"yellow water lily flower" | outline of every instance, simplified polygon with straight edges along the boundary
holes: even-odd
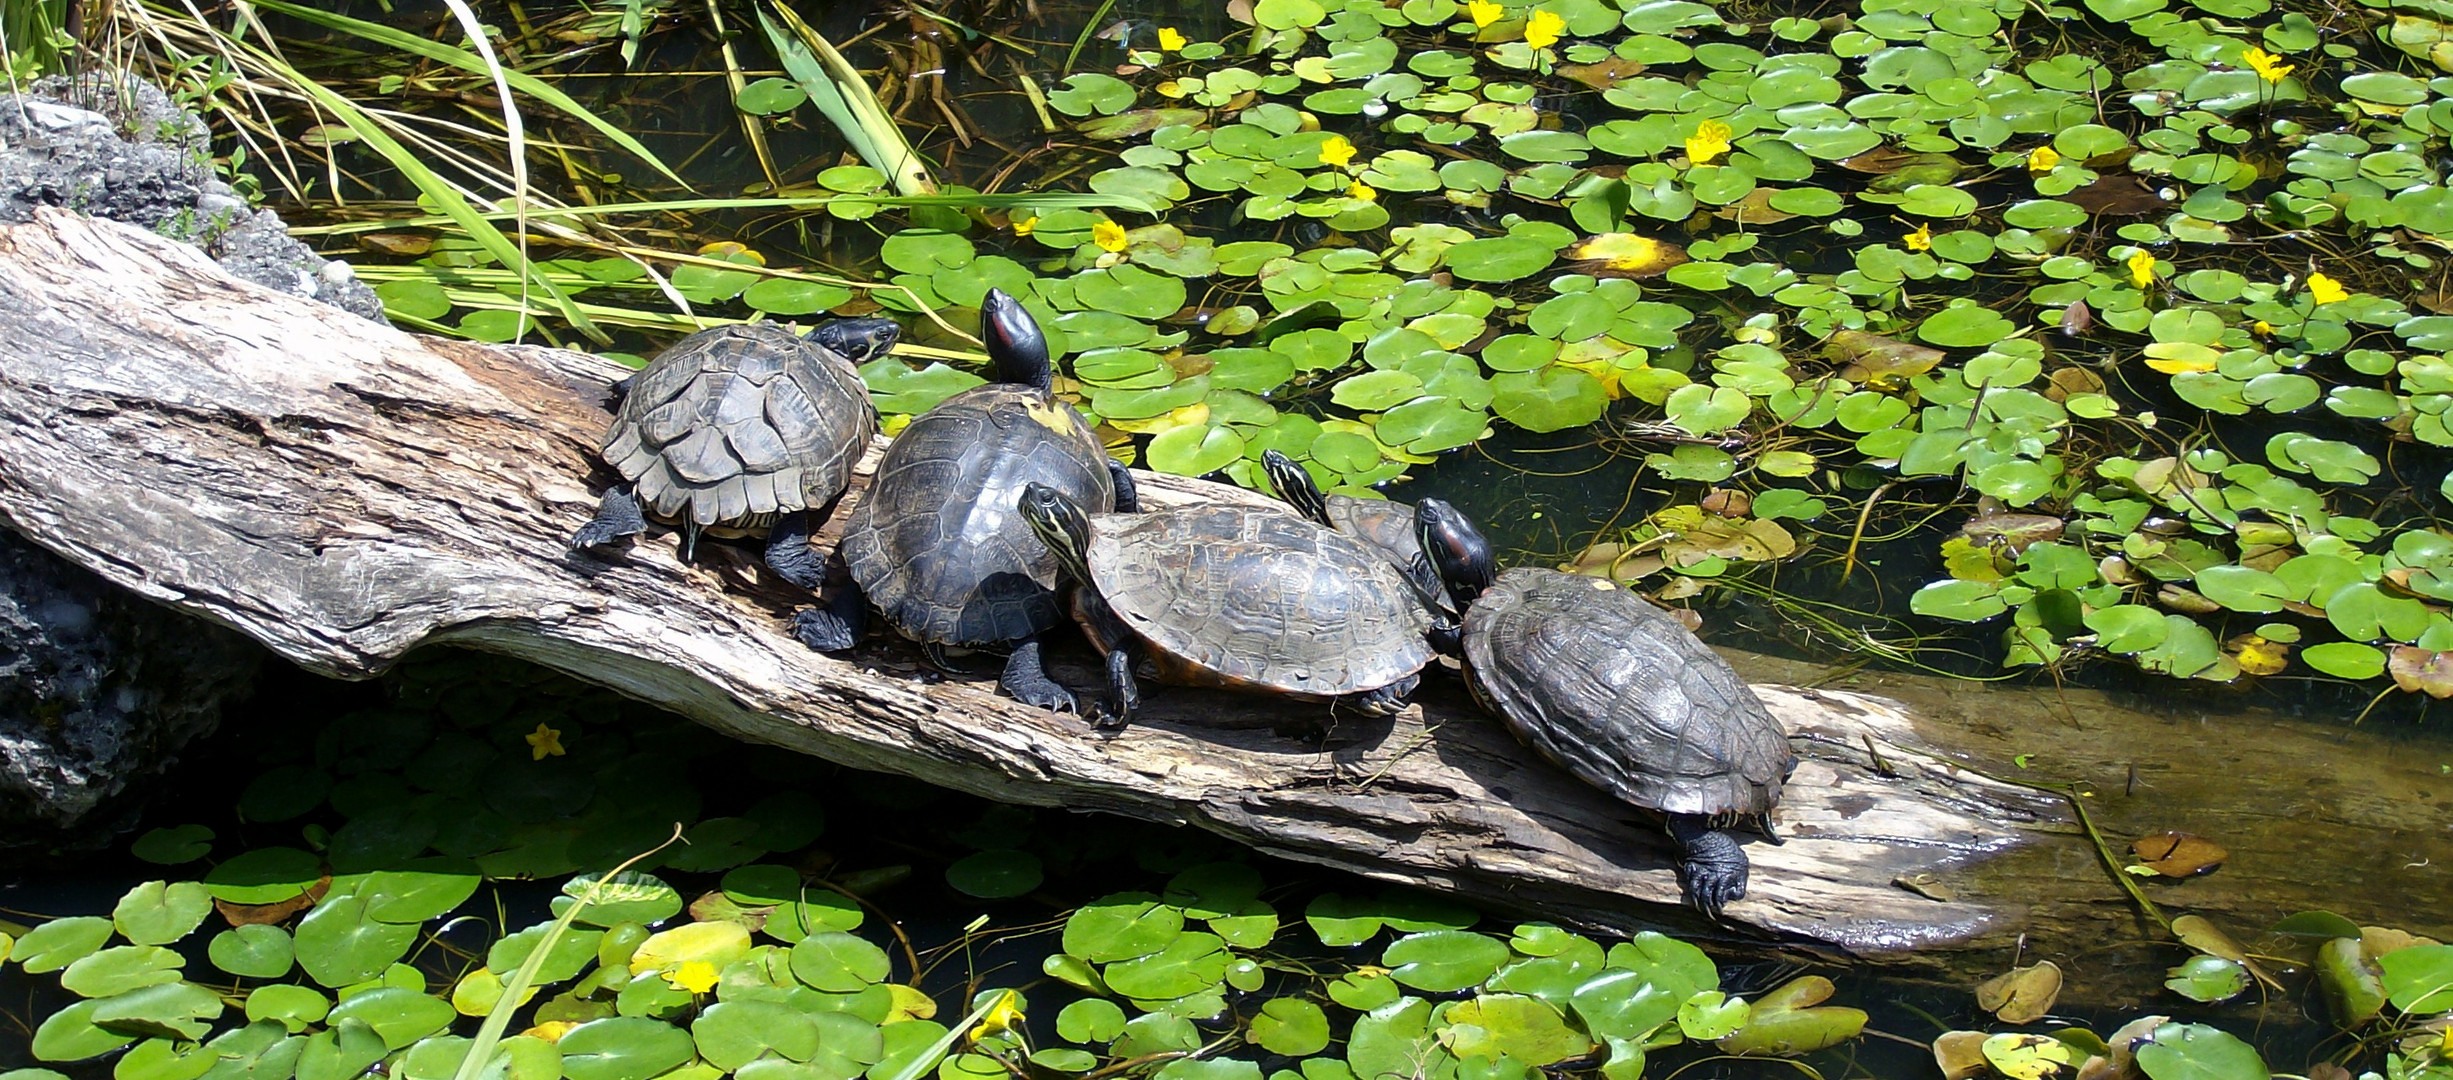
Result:
[[[2307,280],[2307,286],[2311,298],[2316,306],[2339,302],[2349,298],[2349,291],[2336,280],[2322,273],[2311,273]]]
[[[2061,156],[2051,145],[2042,145],[2031,150],[2026,159],[2026,165],[2031,174],[2044,174],[2052,172],[2061,162]]]
[[[558,1043],[562,1036],[579,1025],[575,1021],[547,1021],[535,1025],[519,1034],[536,1038],[551,1043]]]
[[[1031,235],[1039,218],[1035,215],[1024,217],[1010,220],[1009,224],[1015,237],[1019,238]]]
[[[549,756],[564,756],[566,752],[560,741],[561,732],[541,722],[534,731],[523,738],[532,748],[532,760],[541,760]]]
[[[2125,264],[2129,270],[2134,285],[2142,289],[2150,287],[2155,279],[2155,257],[2145,249],[2137,248],[2127,259]]]
[[[1688,159],[1692,165],[1706,165],[1733,149],[1730,140],[1734,132],[1727,123],[1717,120],[1707,119],[1700,124],[1696,134],[1685,141]]]
[[[2281,63],[2281,57],[2256,46],[2250,46],[2243,52],[2242,57],[2246,64],[2268,83],[2278,83],[2296,69],[2296,65]]]
[[[707,993],[715,987],[719,980],[718,970],[712,962],[701,960],[684,962],[678,969],[664,974],[666,981],[673,987],[695,995]]]
[[[1524,31],[1524,40],[1531,47],[1537,49],[1547,48],[1556,43],[1566,26],[1566,21],[1562,16],[1550,11],[1535,11],[1530,18]]]
[[[1486,28],[1498,20],[1505,11],[1501,5],[1491,0],[1468,0],[1465,6],[1466,13],[1473,23],[1477,30]]]
[[[1910,252],[1922,252],[1930,250],[1932,246],[1930,228],[1929,224],[1920,224],[1918,228],[1903,237],[1903,244]]]
[[[2259,338],[2271,338],[2275,332],[2275,328],[2270,322],[2263,320],[2257,320],[2250,326],[2250,333]]]
[[[1092,231],[1092,242],[1101,249],[1111,252],[1121,252],[1129,245],[1129,238],[1123,226],[1110,220],[1101,220],[1094,225]]]
[[[1377,191],[1366,184],[1358,180],[1351,185],[1347,193],[1348,197],[1357,200],[1367,202],[1376,201]]]
[[[1333,167],[1344,168],[1353,159],[1358,149],[1342,135],[1333,134],[1319,149],[1320,164]]]
[[[1011,990],[1005,990],[988,1010],[980,1022],[969,1031],[968,1038],[973,1041],[1005,1033],[1023,1022],[1024,1014],[1017,1004],[1019,995]]]
[[[1161,52],[1173,52],[1182,50],[1188,43],[1187,39],[1178,29],[1171,27],[1166,27],[1158,30],[1158,42]]]

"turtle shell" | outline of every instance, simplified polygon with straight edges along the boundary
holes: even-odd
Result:
[[[1096,519],[1087,561],[1096,590],[1121,620],[1142,638],[1172,680],[1318,699],[1376,689],[1417,671],[1429,661],[1430,612],[1401,575],[1364,543],[1277,508],[1208,504]]]
[[[1327,513],[1336,530],[1362,541],[1400,572],[1425,597],[1453,614],[1453,601],[1423,553],[1414,531],[1415,511],[1413,504],[1379,499],[1369,499],[1330,494],[1324,498]]]
[[[1502,572],[1464,617],[1465,666],[1475,695],[1526,742],[1586,782],[1644,809],[1725,819],[1769,812],[1795,760],[1784,730],[1725,661],[1670,614],[1604,579],[1521,567]]]
[[[913,640],[959,646],[990,646],[1022,640],[1056,626],[1066,618],[1055,591],[1060,564],[1017,511],[1024,486],[1034,482],[1061,491],[1095,514],[1114,510],[1115,491],[1104,448],[1077,411],[1026,385],[991,383],[960,392],[912,422],[892,443],[850,521],[840,548],[852,576],[890,623]]]
[[[715,532],[757,533],[783,513],[824,507],[842,492],[876,425],[876,414],[862,380],[848,360],[777,325],[747,324],[702,330],[676,343],[635,376],[602,443],[603,457],[631,483],[644,511],[662,521],[685,521]]]

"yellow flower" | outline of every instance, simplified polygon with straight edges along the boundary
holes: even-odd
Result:
[[[1110,220],[1103,220],[1096,223],[1092,230],[1092,238],[1095,245],[1104,250],[1111,252],[1121,252],[1129,245],[1129,238],[1123,226]]]
[[[1349,198],[1365,202],[1376,201],[1377,191],[1359,180],[1351,185],[1347,194]]]
[[[1696,134],[1685,141],[1689,162],[1694,165],[1704,165],[1729,152],[1732,147],[1730,139],[1734,131],[1723,121],[1707,119],[1700,124]]]
[[[1344,169],[1357,153],[1357,148],[1341,135],[1332,134],[1327,141],[1323,143],[1318,152],[1321,164]]]
[[[532,748],[532,760],[541,760],[549,756],[563,756],[566,752],[560,741],[561,732],[541,722],[533,732],[523,738]]]
[[[561,1037],[579,1024],[571,1021],[547,1021],[535,1025],[519,1034],[531,1037],[538,1038],[550,1043],[558,1043]]]
[[[2251,333],[2258,338],[2271,338],[2275,332],[2275,328],[2270,322],[2263,320],[2256,320],[2250,327]]]
[[[1004,990],[979,1023],[970,1030],[967,1037],[973,1041],[1005,1033],[1023,1021],[1024,1015],[1018,1004],[1018,994],[1011,990]]]
[[[664,974],[664,978],[672,986],[695,995],[706,993],[715,987],[719,980],[718,971],[712,963],[704,960],[684,962],[678,969]]]
[[[1928,224],[1920,224],[1918,228],[1904,236],[1903,244],[1910,252],[1921,252],[1930,250],[1932,246],[1930,228]]]
[[[1012,219],[1010,223],[1014,236],[1018,238],[1030,236],[1035,228],[1038,219],[1036,215],[1027,217]]]
[[[2250,46],[2241,54],[2246,64],[2268,83],[2278,83],[2296,69],[2296,65],[2281,63],[2281,57],[2255,46]]]
[[[1501,5],[1491,0],[1468,0],[1465,6],[1466,12],[1477,30],[1486,28],[1499,19],[1504,11]]]
[[[2145,249],[2137,248],[2127,259],[2125,264],[2129,270],[2133,284],[2142,289],[2150,287],[2155,279],[2155,257]]]
[[[1530,18],[1524,31],[1524,40],[1530,46],[1537,49],[1546,48],[1556,43],[1566,26],[1566,20],[1561,16],[1551,11],[1535,11]]]
[[[2062,160],[2060,154],[2049,145],[2042,145],[2033,149],[2027,156],[2026,165],[2031,174],[2044,174],[2052,172]]]
[[[1185,47],[1188,41],[1180,31],[1171,27],[1166,27],[1158,30],[1158,42],[1161,52],[1170,52],[1179,51]]]
[[[2307,280],[2307,286],[2311,298],[2316,305],[2324,305],[2347,300],[2350,294],[2339,282],[2321,273],[2312,273]]]

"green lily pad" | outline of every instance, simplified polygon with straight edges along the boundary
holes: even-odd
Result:
[[[192,882],[169,883],[153,881],[136,886],[120,899],[113,911],[113,923],[121,935],[137,945],[165,945],[183,938],[200,926],[212,910],[212,897],[202,885]]]
[[[563,1073],[572,1080],[649,1080],[694,1059],[697,1047],[690,1033],[662,1021],[638,1017],[611,1017],[582,1024],[566,1032],[558,1042],[563,1058]]]
[[[961,893],[986,899],[1003,899],[1026,895],[1040,887],[1044,879],[1041,859],[1029,852],[1007,849],[997,849],[974,853],[950,865],[946,871],[947,883]]]
[[[1493,975],[1510,956],[1504,943],[1485,935],[1460,930],[1440,930],[1411,934],[1392,942],[1382,954],[1381,963],[1392,969],[1391,978],[1404,985],[1429,992],[1450,992],[1474,987]]]

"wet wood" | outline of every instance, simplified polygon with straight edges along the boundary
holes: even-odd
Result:
[[[191,250],[138,231],[52,212],[0,236],[0,523],[150,598],[245,632],[292,662],[336,677],[370,677],[420,645],[453,644],[525,657],[666,707],[730,734],[1014,802],[1192,823],[1271,853],[1445,891],[1501,909],[1620,932],[1655,925],[1815,954],[1881,957],[1944,973],[2002,965],[2022,933],[2034,957],[2138,932],[2057,799],[1984,778],[2024,752],[2117,794],[2126,762],[2138,761],[2160,791],[2122,805],[2196,799],[2190,812],[2111,817],[2116,826],[2199,827],[2248,859],[2271,831],[2318,813],[2342,829],[2385,813],[2370,800],[2306,788],[2309,762],[2273,761],[2270,773],[2196,756],[2188,723],[2144,740],[2122,719],[2091,712],[2081,724],[2017,718],[1994,705],[2026,697],[1889,680],[1858,688],[1759,687],[1804,758],[1776,815],[1787,844],[1751,843],[1755,891],[1711,928],[1683,910],[1658,827],[1535,760],[1442,678],[1395,721],[1339,717],[1326,738],[1276,734],[1320,720],[1317,707],[1185,690],[1152,694],[1145,721],[1117,738],[996,696],[990,679],[938,679],[904,645],[875,638],[844,661],[809,653],[784,631],[783,616],[806,598],[764,577],[753,553],[722,546],[688,566],[655,534],[613,562],[567,552],[564,538],[591,513],[605,475],[592,456],[615,366],[578,353],[457,343],[400,333],[229,279]],[[2365,917],[2402,858],[2425,858],[2442,829],[2383,854],[2310,843],[2258,871],[2241,864],[2169,892],[2226,914],[2292,906],[2340,873],[2372,874],[2340,908]],[[1143,474],[1153,502],[1253,498],[1229,487]],[[1058,677],[1087,688],[1094,676],[1079,650],[1059,657]],[[1922,874],[1956,897],[1937,900],[1894,883]],[[2223,791],[2209,779],[2250,776],[2272,788]],[[2227,754],[2255,757],[2224,728]],[[1780,679],[1812,681],[1812,669],[1779,669]],[[1924,694],[1911,709],[1877,697]]]

